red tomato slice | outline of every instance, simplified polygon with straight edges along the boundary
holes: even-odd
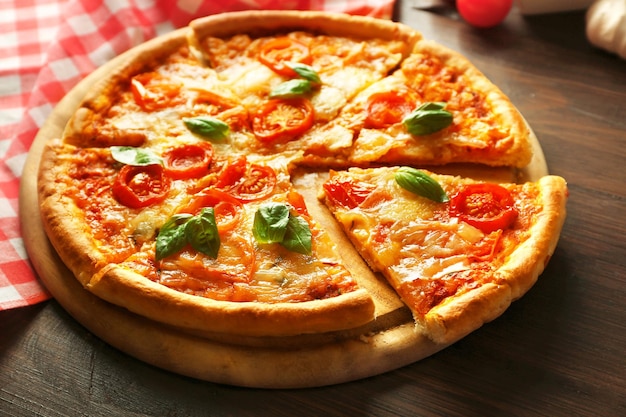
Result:
[[[196,215],[204,208],[209,207],[213,207],[218,230],[219,233],[223,233],[233,229],[240,221],[242,207],[242,203],[226,192],[211,188],[202,191],[194,196],[187,206],[185,206],[180,212]]]
[[[131,90],[135,100],[145,111],[153,111],[185,103],[185,98],[180,94],[181,90],[182,84],[173,81],[156,72],[141,73],[131,79]]]
[[[245,156],[241,156],[233,161],[229,161],[226,166],[222,168],[221,172],[220,172],[215,186],[219,188],[230,188],[236,183],[245,175],[248,165],[247,160]]]
[[[514,201],[509,191],[500,185],[494,184],[472,184],[464,186],[450,201],[449,208],[450,215],[457,217],[461,220],[479,229],[485,233],[489,233],[501,229],[505,229],[511,226],[518,216],[518,212],[514,205]]]
[[[280,99],[270,100],[253,116],[252,123],[253,132],[258,139],[264,142],[287,141],[294,139],[304,133],[313,125],[314,119],[314,110],[312,104],[306,99],[299,98],[284,100]]]
[[[298,74],[285,63],[289,62],[293,62],[309,64],[313,61],[308,46],[289,37],[281,37],[273,40],[269,41],[263,45],[258,56],[259,61],[277,73],[287,77],[296,77]]]
[[[178,179],[183,179],[196,178],[208,173],[209,166],[212,161],[214,152],[211,144],[207,142],[202,142],[195,144],[187,144],[173,148],[167,151],[164,156],[166,171],[171,178]]]
[[[219,175],[216,186],[227,192],[241,202],[248,202],[262,199],[270,195],[273,191],[277,181],[275,172],[271,167],[253,164],[248,164],[245,157],[240,157],[226,166]]]
[[[407,91],[396,91],[378,92],[371,95],[368,99],[366,112],[365,127],[370,128],[383,128],[401,122],[409,114],[414,110],[417,99],[416,94],[411,94]]]
[[[370,184],[362,182],[358,182],[350,179],[332,178],[323,185],[326,195],[336,204],[351,209],[358,207],[370,194],[374,190],[374,186]]]
[[[118,201],[122,204],[132,208],[143,208],[163,201],[166,197],[170,188],[171,180],[165,173],[164,168],[158,164],[151,164],[153,165],[139,166],[124,165],[118,174],[112,188],[113,194]]]

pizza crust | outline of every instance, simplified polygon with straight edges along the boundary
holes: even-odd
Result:
[[[437,306],[427,313],[422,319],[417,321],[417,325],[430,339],[439,344],[448,344],[460,339],[490,321],[500,316],[509,306],[511,302],[511,289],[506,285],[500,285],[492,283],[488,283],[474,290],[456,297],[452,297],[442,304]]]
[[[511,294],[512,300],[516,300],[523,296],[535,283],[545,268],[557,245],[566,216],[566,203],[568,194],[566,181],[562,177],[556,176],[545,176],[538,181],[541,192],[541,202],[543,209],[539,215],[536,223],[531,227],[530,232],[531,237],[518,247],[511,255],[508,261],[499,269],[499,273],[511,288]]]
[[[208,36],[224,37],[239,33],[245,28],[245,33],[256,34],[275,34],[293,30],[306,30],[319,33],[325,33],[333,35],[360,38],[371,38],[400,41],[407,44],[407,53],[421,37],[420,33],[405,25],[385,20],[361,16],[357,17],[345,14],[313,11],[251,11],[212,15],[192,21],[189,25],[193,31],[195,39],[192,44]]]
[[[194,332],[260,337],[294,336],[302,334],[319,333],[350,329],[364,325],[374,319],[374,304],[370,295],[363,288],[333,298],[297,303],[283,303],[231,302],[218,301],[179,292],[153,282],[116,264],[110,264],[104,268],[89,281],[86,288],[99,297],[150,319]]]
[[[57,153],[58,139],[47,144],[44,149],[39,170],[38,185],[39,204],[44,227],[51,242],[64,263],[74,274],[79,281],[84,285],[89,281],[95,272],[106,264],[106,259],[98,249],[83,223],[79,210],[71,199],[63,195],[62,191],[65,185],[57,179],[63,176],[67,167]]]

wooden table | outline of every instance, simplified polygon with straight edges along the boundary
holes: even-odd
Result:
[[[569,212],[559,245],[539,283],[522,299],[516,302],[503,316],[450,347],[415,364],[364,380],[314,389],[288,390],[258,390],[219,385],[187,378],[152,367],[111,348],[72,319],[54,300],[31,307],[0,312],[0,414],[11,416],[105,416],[131,415],[180,416],[312,415],[399,416],[626,416],[626,159],[626,61],[591,47],[584,36],[584,12],[522,18],[514,11],[500,28],[478,31],[465,24],[450,10],[439,13],[414,10],[406,1],[398,7],[396,18],[420,30],[425,35],[465,54],[511,98],[525,116],[541,142],[550,172],[567,178],[570,191]]]

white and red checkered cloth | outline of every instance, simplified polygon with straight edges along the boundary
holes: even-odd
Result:
[[[19,181],[27,154],[37,132],[60,99],[85,76],[120,53],[151,38],[185,25],[193,18],[221,12],[252,9],[324,10],[387,18],[391,17],[395,0],[108,0],[0,0],[0,109],[0,310],[30,305],[49,299],[50,295],[40,283],[30,264],[22,239],[18,214]]]

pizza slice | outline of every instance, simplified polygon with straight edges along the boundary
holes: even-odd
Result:
[[[310,12],[277,13],[268,11],[229,15],[227,19],[218,15],[192,22],[195,36],[192,43],[202,54],[208,66],[214,69],[235,94],[241,98],[250,115],[250,128],[253,135],[248,143],[241,143],[241,149],[264,154],[291,153],[316,161],[331,160],[336,150],[352,143],[352,137],[323,137],[310,133],[336,117],[345,104],[366,87],[388,75],[409,53],[420,35],[411,29],[376,19],[355,19],[346,15],[333,15]],[[248,27],[248,33],[240,34],[240,26]],[[277,33],[275,27],[290,28]]]
[[[56,141],[47,148],[39,181],[42,216],[52,243],[64,262],[85,288],[100,298],[157,321],[204,334],[226,334],[242,336],[291,336],[299,334],[332,332],[361,326],[373,320],[374,304],[369,294],[361,288],[343,264],[335,245],[309,214],[302,198],[292,187],[286,163],[276,157],[269,162],[253,161],[242,155],[216,156],[208,142],[174,145],[162,153],[155,149],[120,146],[108,148],[82,148]]]
[[[433,41],[419,40],[412,54],[402,62],[400,69],[361,92],[343,110],[339,116],[317,134],[323,136],[353,137],[352,146],[344,148],[341,157],[352,165],[365,166],[378,164],[397,165],[443,165],[453,163],[476,163],[493,166],[525,167],[532,157],[531,132],[521,115],[502,91],[495,86],[464,57]]]
[[[183,37],[166,42],[147,46],[139,51],[131,51],[120,67],[91,88],[65,128],[63,140],[67,143],[82,147],[130,146],[138,147],[163,148],[174,142],[196,142],[200,140],[211,140],[217,152],[227,153],[236,143],[248,141],[248,113],[241,101],[218,77],[214,70],[205,66],[192,52]]]
[[[406,167],[354,168],[341,172],[331,172],[320,196],[362,256],[374,270],[381,272],[412,312],[418,328],[435,342],[445,344],[453,342],[503,313],[511,302],[521,297],[533,285],[554,251],[564,219],[567,190],[565,180],[556,176],[546,176],[535,182],[520,184],[497,184],[441,175]]]

